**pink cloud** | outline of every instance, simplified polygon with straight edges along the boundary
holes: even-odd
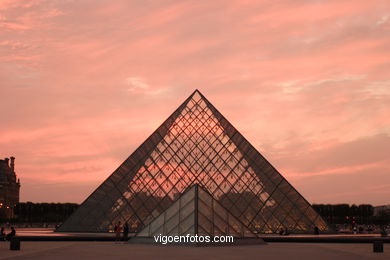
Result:
[[[321,189],[321,181],[331,184],[340,178],[339,182],[348,183],[346,202],[366,201],[372,203],[384,203],[384,192],[369,192],[381,184],[377,181],[367,184],[370,180],[367,176],[380,177],[389,170],[383,157],[388,152],[384,147],[390,133],[388,114],[390,110],[389,76],[390,41],[388,35],[390,9],[386,1],[281,1],[273,3],[266,1],[231,1],[201,2],[154,1],[150,3],[122,1],[78,2],[80,3],[43,1],[1,1],[0,8],[0,80],[2,122],[0,143],[2,156],[16,155],[18,173],[22,180],[22,200],[43,201],[52,184],[58,188],[58,195],[53,195],[53,200],[81,202],[98,183],[103,180],[196,88],[200,89],[213,104],[312,201],[335,202],[338,198]],[[66,190],[73,187],[78,195],[67,197]],[[365,184],[371,187],[360,194],[352,190],[358,186],[362,191]],[[341,184],[336,184],[337,194],[342,194]]]

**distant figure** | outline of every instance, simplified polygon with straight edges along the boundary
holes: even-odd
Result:
[[[358,229],[358,230],[360,234],[364,233],[364,229],[363,226],[360,226]]]
[[[319,229],[316,225],[314,228],[314,233],[315,235],[319,235]]]
[[[128,241],[128,239],[129,227],[127,222],[125,222],[125,224],[123,228],[123,241]]]
[[[1,227],[0,236],[0,240],[5,240],[6,236],[4,229],[4,227]]]
[[[286,227],[285,229],[281,228],[279,232],[279,235],[289,235],[288,229]]]
[[[381,233],[380,231],[382,237],[387,237],[388,235],[387,231],[385,226],[381,226],[380,229]]]
[[[16,231],[13,226],[12,228],[11,226],[11,232],[6,235],[6,240],[12,240],[10,239],[16,235]]]
[[[114,227],[115,237],[115,241],[120,241],[121,227],[121,223],[119,220],[118,222]]]

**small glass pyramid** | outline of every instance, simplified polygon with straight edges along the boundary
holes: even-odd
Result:
[[[197,184],[195,184],[179,198],[166,210],[162,213],[137,234],[137,237],[149,237],[161,235],[190,235],[215,236],[229,235],[235,237],[257,237],[254,233],[247,228],[244,224],[231,214],[223,207],[205,190]]]

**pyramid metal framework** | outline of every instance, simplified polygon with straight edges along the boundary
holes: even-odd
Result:
[[[195,184],[178,199],[166,210],[162,213],[137,234],[137,237],[151,237],[161,235],[185,235],[218,236],[249,237],[258,237],[239,220],[231,214],[213,198],[213,196],[197,184]]]
[[[303,233],[312,232],[315,226],[324,231],[330,230],[325,222],[310,205],[281,175],[221,114],[197,89],[178,107],[176,111],[99,186],[57,230],[71,232],[104,232],[112,229],[117,222],[128,223],[132,232],[139,232],[166,210],[190,187],[197,184],[207,191],[225,210],[238,219],[253,233],[274,233],[283,228],[295,233]]]

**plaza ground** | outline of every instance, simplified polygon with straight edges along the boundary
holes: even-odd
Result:
[[[9,242],[0,242],[0,259],[106,259],[200,259],[204,260],[209,259],[277,259],[300,260],[304,259],[327,260],[340,259],[347,260],[380,259],[390,259],[390,244],[384,244],[384,253],[372,253],[372,244],[344,244],[322,243],[269,243],[265,245],[238,246],[222,247],[196,247],[174,246],[139,245],[110,242],[35,242],[21,241],[21,251],[9,251]]]

